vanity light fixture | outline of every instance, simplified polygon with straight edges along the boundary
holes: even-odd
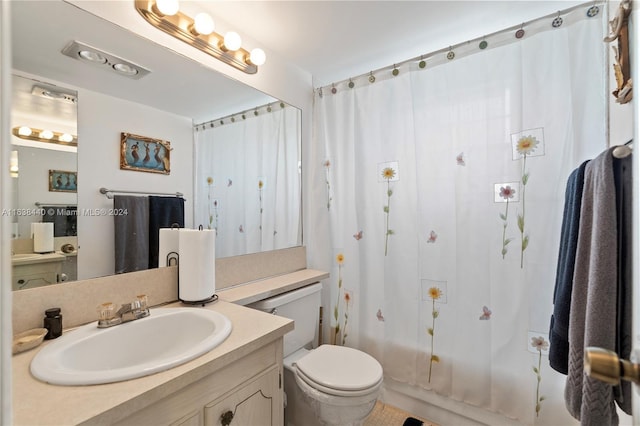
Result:
[[[207,13],[198,13],[194,19],[179,11],[179,5],[178,0],[135,0],[135,7],[145,20],[155,27],[176,38],[248,74],[255,74],[258,70],[258,66],[263,65],[266,59],[265,52],[259,48],[255,48],[250,52],[241,47],[242,41],[238,33],[231,31],[223,35],[214,32],[215,26],[212,18]]]
[[[134,79],[138,79],[151,72],[139,65],[138,65],[96,48],[77,41],[71,41],[62,51],[63,54],[77,60],[100,67],[101,68],[110,70],[120,75]]]
[[[19,126],[12,129],[13,135],[20,138],[34,141],[51,143],[70,146],[77,146],[77,137],[68,133],[58,132],[45,129],[38,129],[25,126]]]

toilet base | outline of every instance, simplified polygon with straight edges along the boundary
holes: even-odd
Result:
[[[311,405],[305,401],[305,396],[297,386],[293,372],[286,368],[284,370],[284,389],[286,396],[286,406],[284,412],[284,424],[287,426],[324,426],[317,417]]]
[[[335,418],[335,414],[340,411],[326,405],[322,406],[307,395],[300,388],[296,380],[295,373],[285,366],[284,373],[284,387],[287,403],[285,409],[285,420],[284,424],[287,426],[361,426],[369,413],[373,410],[376,400],[371,401],[367,406],[359,406],[358,411],[363,414],[363,418],[356,421],[345,422],[338,418]],[[325,413],[321,413],[322,408],[328,411]],[[322,417],[322,421],[319,415],[319,413]]]

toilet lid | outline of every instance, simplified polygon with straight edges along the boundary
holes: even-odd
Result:
[[[379,384],[382,379],[383,369],[376,359],[361,351],[346,347],[331,345],[322,345],[296,362],[297,369],[308,379],[325,388],[346,391],[357,391],[369,389]]]

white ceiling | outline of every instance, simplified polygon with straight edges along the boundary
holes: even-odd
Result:
[[[192,2],[215,17],[224,17],[225,22],[292,62],[309,71],[314,76],[314,86],[318,87],[361,74],[507,28],[580,4],[585,1],[505,0],[500,1],[470,0],[443,0],[403,1],[202,1]]]
[[[232,80],[201,65],[106,21],[63,1],[13,1],[11,5],[12,25],[12,52],[13,68],[19,73],[44,77],[47,82],[59,82],[61,86],[73,89],[81,88],[152,106],[158,109],[193,118],[195,122],[201,122],[265,103],[274,99],[251,88]],[[109,70],[69,58],[59,52],[74,39],[143,66],[153,72],[138,80],[129,79]],[[32,109],[27,97],[22,96],[26,103],[14,103],[13,109]]]
[[[361,74],[515,25],[582,3],[578,1],[482,1],[229,1],[183,1],[184,6],[191,11],[209,11],[223,29],[232,29],[253,40],[258,40],[263,48],[309,72],[313,77],[315,87]],[[12,5],[13,68],[21,73],[34,74],[76,89],[81,88],[105,93],[192,118],[198,123],[266,103],[273,99],[164,48],[62,1],[35,1],[13,0]],[[139,80],[132,80],[61,55],[60,50],[73,39],[99,48],[150,69],[152,73]],[[16,103],[15,107],[28,110],[34,108],[26,101]]]

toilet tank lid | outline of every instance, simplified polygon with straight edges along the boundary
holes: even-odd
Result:
[[[281,306],[303,297],[322,291],[322,283],[316,283],[284,293],[259,301],[246,305],[251,308],[266,311],[270,311],[274,308]]]

